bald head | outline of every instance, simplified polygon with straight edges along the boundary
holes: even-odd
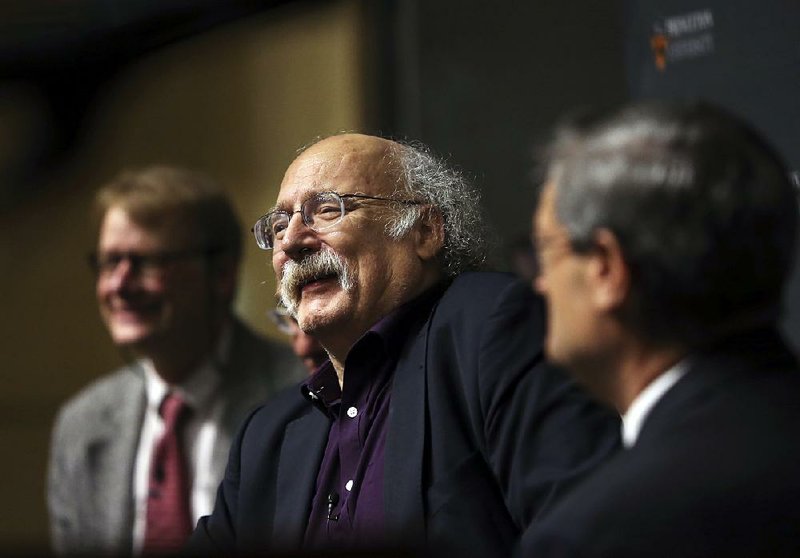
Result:
[[[313,144],[300,153],[287,170],[281,188],[282,192],[286,187],[301,187],[315,189],[324,182],[332,184],[342,181],[349,183],[358,182],[358,189],[348,191],[374,195],[391,195],[399,185],[395,153],[401,147],[395,142],[378,137],[359,134],[344,134],[326,138]]]

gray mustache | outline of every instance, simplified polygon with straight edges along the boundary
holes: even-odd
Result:
[[[292,317],[297,317],[297,311],[300,300],[300,290],[302,286],[311,281],[324,277],[335,276],[343,290],[348,291],[353,289],[352,276],[349,267],[343,259],[335,252],[328,247],[323,249],[299,261],[290,260],[284,265],[279,287],[279,295],[282,303]]]

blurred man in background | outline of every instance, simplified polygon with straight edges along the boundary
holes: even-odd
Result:
[[[249,410],[293,378],[301,377],[297,361],[287,348],[260,339],[232,314],[241,250],[241,228],[230,202],[209,177],[184,169],[160,166],[124,173],[98,191],[95,202],[99,241],[89,261],[96,276],[96,294],[101,316],[113,340],[129,364],[90,385],[63,406],[56,420],[51,447],[48,500],[54,549],[60,553],[152,554],[173,551],[182,545],[199,516],[210,513],[234,431]]]
[[[289,337],[292,349],[294,353],[301,361],[309,373],[314,372],[327,358],[327,354],[319,342],[310,335],[302,331],[295,320],[282,305],[278,305],[277,307],[269,312],[269,317],[280,331]]]
[[[537,285],[549,304],[546,352],[600,398],[615,407],[623,416],[623,441],[626,448],[568,496],[523,542],[524,555],[539,558],[557,557],[800,556],[800,444],[800,370],[777,331],[783,288],[792,267],[797,230],[797,199],[780,158],[751,129],[728,114],[704,104],[660,102],[635,105],[561,130],[552,150],[547,180],[534,221],[534,237],[542,265]]]

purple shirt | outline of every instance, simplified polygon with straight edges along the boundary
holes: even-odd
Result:
[[[411,324],[430,307],[434,294],[439,295],[441,291],[430,292],[399,308],[381,320],[362,336],[346,356],[343,390],[339,388],[338,379],[330,360],[323,364],[303,386],[303,394],[332,421],[327,443],[316,481],[316,488],[304,541],[304,548],[343,548],[379,546],[386,534],[383,481],[384,473],[384,457],[393,374]]]

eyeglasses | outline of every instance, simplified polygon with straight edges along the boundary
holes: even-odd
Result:
[[[276,242],[282,239],[292,217],[296,213],[300,213],[304,224],[313,231],[317,232],[328,229],[338,224],[347,212],[345,200],[350,198],[384,201],[407,205],[417,205],[424,202],[413,200],[406,200],[356,194],[341,194],[334,192],[320,192],[305,200],[298,211],[274,210],[261,217],[256,223],[252,230],[259,248],[266,250],[272,249]]]
[[[534,235],[532,243],[533,243],[534,251],[539,254],[556,245],[570,242],[566,236],[557,234],[544,234],[542,235]]]
[[[104,253],[91,253],[88,257],[88,264],[98,277],[110,276],[123,261],[128,261],[134,275],[151,277],[156,276],[163,272],[169,264],[181,260],[208,256],[221,250],[219,247],[209,249],[197,249],[173,251],[163,251],[146,253],[128,252],[118,252],[112,251]]]

